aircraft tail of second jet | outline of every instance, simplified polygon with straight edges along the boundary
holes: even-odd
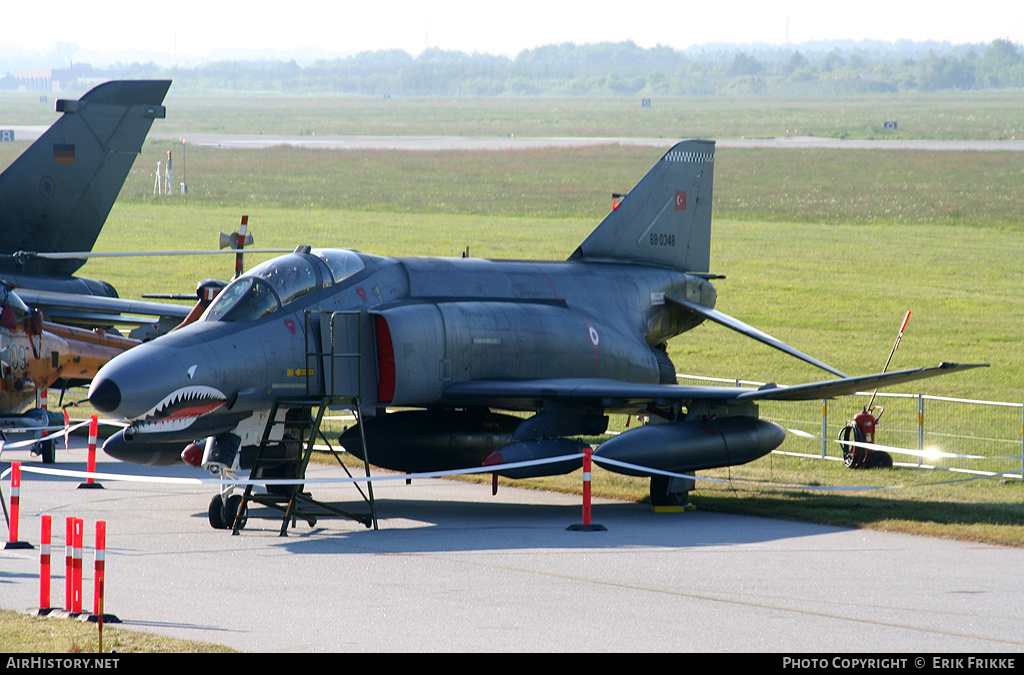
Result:
[[[714,141],[686,140],[675,145],[622,200],[576,250],[570,259],[625,261],[652,264],[695,273],[707,273],[709,269],[714,151]]]
[[[109,81],[92,89],[79,100],[58,100],[56,109],[63,115],[0,175],[0,227],[4,233],[0,253],[12,254],[18,251],[53,252],[88,251],[92,248],[154,120],[165,116],[163,101],[171,81]],[[0,264],[0,271],[69,275],[83,264],[83,260],[37,260],[16,270],[7,262]]]

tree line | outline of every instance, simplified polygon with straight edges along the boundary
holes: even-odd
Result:
[[[946,43],[815,43],[784,47],[719,45],[679,50],[666,47],[641,48],[633,42],[549,45],[526,50],[513,57],[429,49],[414,57],[401,50],[372,51],[300,65],[293,60],[217,61],[186,68],[161,68],[152,63],[120,64],[102,69],[75,63],[73,75],[84,78],[124,78],[153,77],[174,79],[176,89],[196,91],[235,90],[292,93],[337,93],[382,96],[669,96],[721,94],[814,94],[999,89],[1024,87],[1024,56],[1016,43],[1000,39],[987,44],[953,45]]]

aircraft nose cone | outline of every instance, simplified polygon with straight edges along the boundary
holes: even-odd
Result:
[[[115,382],[109,379],[104,378],[94,381],[90,389],[88,400],[98,411],[105,413],[110,413],[116,410],[120,406],[122,397],[120,388]]]
[[[94,378],[89,391],[89,401],[99,413],[127,420],[132,420],[152,410],[164,398],[181,385],[179,381],[184,370],[166,345],[155,340],[134,347],[116,356],[103,366]]]

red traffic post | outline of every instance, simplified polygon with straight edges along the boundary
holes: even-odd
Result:
[[[101,614],[101,609],[102,587],[105,576],[106,521],[97,521],[96,526],[95,557],[94,580],[94,606],[93,613],[97,615]]]
[[[583,523],[571,525],[566,530],[573,531],[606,531],[607,528],[599,524],[595,524],[591,522],[591,484],[592,450],[589,446],[583,449],[583,511],[582,515]]]
[[[74,578],[73,569],[73,555],[74,529],[75,517],[67,516],[66,521],[65,550],[65,598],[64,609],[67,613],[71,611],[73,602],[73,582]]]
[[[84,540],[84,519],[75,518],[73,525],[72,566],[72,595],[71,612],[75,615],[82,614],[83,598],[83,577],[82,560]]]
[[[14,461],[11,467],[11,481],[10,485],[11,495],[10,502],[11,506],[9,524],[9,536],[8,541],[5,545],[5,549],[29,549],[34,548],[30,543],[19,541],[20,498],[21,480],[21,462]]]
[[[89,622],[98,622],[101,627],[105,623],[121,623],[116,616],[104,614],[105,566],[106,538],[106,521],[96,521],[94,585],[94,593],[93,614],[87,617]]]
[[[40,587],[39,606],[37,612],[41,617],[50,613],[51,609],[51,539],[52,519],[51,515],[43,515],[41,519],[40,569]]]
[[[94,414],[90,416],[89,433],[89,440],[87,466],[87,473],[92,474],[96,474],[96,450],[98,435],[98,416]],[[91,474],[85,482],[78,485],[78,489],[103,489],[103,486],[95,481]]]

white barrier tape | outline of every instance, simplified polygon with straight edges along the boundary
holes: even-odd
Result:
[[[923,483],[916,485],[911,485],[907,487],[920,487],[973,481],[1005,476],[1006,477],[1015,476],[1022,473],[1021,470],[1001,473],[982,473],[965,478]]]
[[[23,446],[38,444],[39,439],[30,439],[27,441],[23,441],[15,443],[10,443],[0,439],[0,454],[2,454],[5,449],[17,449]]]
[[[582,453],[557,457],[457,470],[403,474],[390,474],[377,476],[315,479],[308,478],[298,479],[240,479],[218,478],[183,478],[100,473],[92,473],[84,471],[56,469],[22,465],[22,472],[35,473],[45,475],[78,478],[93,478],[98,480],[111,481],[155,483],[182,485],[204,485],[208,484],[240,486],[257,485],[308,485],[342,483],[352,483],[391,480],[406,480],[480,473],[494,473],[500,471],[559,462],[583,457]],[[0,475],[0,479],[4,478],[10,469]]]
[[[58,469],[22,465],[21,472],[75,478],[92,478],[97,480],[195,486],[208,485],[228,486],[271,485],[320,485],[395,480],[408,480],[483,473],[496,473],[500,471],[559,462],[584,457],[583,453],[556,457],[458,470],[339,478],[267,479],[193,478],[184,478],[103,473],[92,473],[85,471]],[[593,455],[591,460],[598,465],[615,466],[645,473],[729,485],[747,481],[716,479],[655,469]],[[879,486],[815,486],[779,485],[757,481],[748,481],[758,484],[779,489],[819,491],[862,491],[895,489],[908,487],[903,485]],[[993,477],[1005,474],[989,474],[962,479],[922,484],[927,485],[962,482]],[[9,468],[0,474],[0,480],[4,479],[12,472]],[[1006,474],[1022,473],[1018,471]]]
[[[829,439],[830,442],[873,450],[879,450],[920,457],[928,459],[949,458],[982,459],[1021,459],[1022,455],[1008,456],[986,456],[950,453],[937,450],[929,450],[921,451],[863,442],[847,441],[840,439]],[[815,440],[821,440],[821,436],[795,429],[786,429],[790,433],[802,437]]]
[[[129,482],[157,483],[187,485],[201,485],[207,483],[221,483],[220,479],[197,479],[153,476],[137,476],[121,474],[93,473],[85,471],[69,470],[30,466],[22,464],[21,473],[32,473],[62,477],[81,478],[89,478]],[[0,479],[4,479],[11,470],[9,469],[0,474]]]
[[[920,451],[883,445],[872,443],[852,441],[846,441],[838,439],[835,442],[841,445],[876,450],[887,451],[901,454],[926,458],[955,458],[978,459],[988,459],[984,456],[952,453],[936,450],[930,450]]]
[[[73,431],[85,426],[89,426],[90,420],[84,420],[68,427],[60,426],[30,427],[18,427],[1,430],[12,433],[26,433],[36,431],[62,431],[65,438],[65,449],[67,449],[67,436]],[[38,438],[29,439],[12,443],[0,440],[0,454],[5,450],[15,450],[20,448],[33,446],[47,439],[55,440],[58,437],[55,434],[47,436],[42,436]],[[117,420],[100,420],[99,424],[106,424],[123,427],[127,426],[125,423]]]
[[[965,473],[980,478],[996,478],[1000,477],[1013,478],[1022,477],[1022,470],[1017,470],[1002,472],[994,472],[969,469],[902,462],[893,462],[894,467],[913,469],[922,469],[936,471],[944,471],[954,473]],[[801,453],[780,451],[776,450],[772,454],[784,455],[799,458],[840,462],[845,461],[840,457],[823,457],[818,454]],[[942,484],[946,481],[935,483],[925,483],[914,485],[908,485],[905,487],[915,487],[922,485]],[[957,480],[947,482],[961,482]]]
[[[0,440],[0,454],[5,450],[13,450],[36,445],[45,440],[55,440],[57,436],[53,435],[51,436],[44,436],[11,443]],[[13,430],[7,430],[14,432],[25,432],[37,430],[64,430],[63,426],[57,427],[46,427],[20,428]],[[78,428],[84,424],[88,425],[88,420],[82,424],[70,427],[66,433]]]
[[[0,432],[13,433],[22,433],[34,431],[47,431],[64,430],[66,426],[62,425],[37,426],[25,427],[8,427],[0,428]],[[122,420],[108,419],[102,419],[97,421],[101,425],[117,426],[123,428],[129,425]],[[81,421],[77,421],[67,429],[71,430],[77,429],[90,423],[89,418]]]
[[[703,478],[697,476],[652,469],[615,460],[593,456],[593,462],[600,464],[606,464],[654,474],[700,481],[732,485],[738,482],[734,479],[730,480]],[[900,485],[886,486],[844,486],[836,487],[779,485],[757,481],[750,481],[758,484],[779,489],[825,491],[858,491],[895,489],[904,487]]]

